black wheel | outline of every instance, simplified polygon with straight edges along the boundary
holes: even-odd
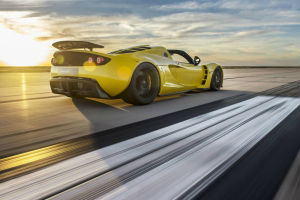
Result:
[[[138,66],[133,74],[129,87],[125,90],[121,96],[122,99],[126,102],[132,104],[139,105],[143,105],[151,103],[155,98],[158,95],[160,87],[160,80],[159,75],[157,70],[152,64],[148,63],[144,63]]]
[[[211,82],[210,87],[210,89],[216,91],[220,90],[220,89],[222,86],[223,79],[223,75],[220,67],[217,67],[214,71]]]

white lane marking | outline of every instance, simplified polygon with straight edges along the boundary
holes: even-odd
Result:
[[[180,131],[173,135],[189,135],[189,137],[182,139],[175,143],[147,155],[145,155],[137,160],[133,161],[114,170],[110,173],[104,174],[84,183],[79,186],[66,191],[54,197],[54,199],[58,199],[75,198],[74,194],[85,193],[90,193],[90,191],[94,189],[98,191],[103,191],[105,189],[102,186],[110,184],[114,181],[117,185],[123,182],[121,176],[131,172],[132,170],[142,168],[145,164],[149,164],[149,161],[158,159],[183,147],[190,146],[195,142],[199,143],[196,148],[202,148],[211,143],[215,141],[221,137],[235,129],[240,127],[256,115],[263,110],[270,109],[275,105],[279,105],[284,102],[283,100],[279,101],[274,99],[270,101],[268,105],[263,104],[256,107],[250,110],[239,115],[233,117],[227,120],[222,123],[214,123],[217,124],[211,127],[204,129],[201,126],[202,122],[196,126]],[[80,198],[84,200],[84,197]],[[107,189],[107,185],[105,188]]]
[[[132,199],[133,197],[136,199],[176,199],[194,185],[200,181],[202,181],[200,189],[205,187],[235,162],[264,137],[277,125],[289,115],[293,110],[299,106],[299,99],[277,98],[279,102],[274,102],[272,109],[263,109],[267,111],[222,137],[206,146],[205,147],[191,153],[187,152],[179,156],[181,159],[177,158],[169,161],[131,181],[122,185],[128,189],[121,194],[115,195],[113,199]]]
[[[180,139],[196,130],[207,128],[228,118],[233,117],[238,114],[242,117],[234,117],[238,121],[227,120],[227,122],[235,124],[245,117],[246,110],[258,109],[255,107],[262,107],[260,104],[267,105],[275,99],[272,97],[256,97],[246,101],[226,107],[222,109],[196,117],[150,133],[145,135],[141,136],[95,151],[70,159],[44,169],[7,182],[0,184],[0,198],[4,197],[7,199],[26,199],[39,198],[75,183],[84,180],[101,172],[104,172],[108,170],[112,167],[117,166],[129,160],[165,145],[167,143]],[[177,131],[184,127],[186,127],[186,130]],[[169,133],[173,131],[173,135]],[[158,137],[159,139],[155,141]]]
[[[141,146],[147,142],[169,134],[170,132],[179,130],[183,128],[188,127],[195,123],[196,123],[217,117],[223,113],[226,113],[221,120],[228,116],[233,116],[237,114],[237,112],[242,112],[250,108],[272,99],[272,97],[256,97],[256,98],[239,103],[190,119],[158,130],[145,135],[141,136],[104,148],[79,156],[59,163],[52,166],[20,178],[21,181],[14,181],[19,179],[19,178],[9,181],[5,185],[1,184],[0,187],[0,191],[9,191],[36,184],[40,185],[43,183],[47,184],[46,180],[55,178],[55,176],[60,176],[56,179],[58,184],[57,187],[62,187],[80,180],[87,178],[109,168],[104,164],[107,162],[108,158],[118,154],[123,151],[134,148],[136,146]],[[74,177],[66,180],[61,174],[67,175],[74,171],[74,174],[80,174],[80,176]],[[118,159],[112,159],[120,163]],[[101,161],[105,158],[105,162]],[[236,108],[239,110],[232,110]],[[211,124],[215,123],[213,120]]]

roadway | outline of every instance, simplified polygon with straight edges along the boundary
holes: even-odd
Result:
[[[285,84],[300,79],[299,74],[299,69],[256,69],[225,69],[224,86],[223,90],[219,92],[203,91],[197,91],[164,97],[157,98],[154,104],[143,106],[132,106],[123,102],[122,100],[74,99],[59,95],[52,94],[49,87],[49,73],[45,72],[41,73],[0,73],[1,86],[0,87],[0,108],[1,112],[0,119],[0,156],[6,156],[53,144],[59,142],[124,125],[135,122],[159,116],[193,107],[229,97],[252,92],[259,92]]]
[[[103,195],[109,197],[117,191],[127,188],[128,199],[139,194],[141,198],[147,198],[156,191],[152,184],[166,180],[170,183],[177,181],[171,178],[184,169],[188,169],[194,159],[202,160],[200,164],[212,162],[199,172],[194,167],[202,167],[196,165],[189,169],[201,184],[196,187],[198,192],[215,182],[219,175],[232,167],[232,163],[237,162],[240,158],[248,156],[248,151],[264,141],[265,136],[282,134],[282,131],[273,132],[286,124],[291,128],[291,139],[297,138],[296,131],[299,127],[290,124],[292,120],[286,120],[292,116],[297,117],[299,100],[293,97],[299,97],[300,68],[249,68],[245,69],[225,69],[224,87],[221,91],[215,92],[202,90],[158,98],[153,104],[145,106],[132,106],[120,100],[72,99],[59,95],[51,94],[49,86],[49,73],[45,72],[23,73],[14,73],[6,72],[0,73],[1,84],[0,89],[0,154],[2,161],[0,173],[2,182],[8,180],[16,188],[12,199],[31,193],[20,189],[21,185],[15,185],[14,181],[17,177],[25,183],[32,185],[31,191],[40,188],[40,193],[33,193],[28,199],[49,197],[63,199],[74,197],[79,193],[84,198],[92,194],[96,197]],[[185,137],[181,134],[177,144],[173,144],[174,134],[170,138],[163,136],[172,134],[167,131],[174,126],[181,127],[183,122],[188,123],[187,129],[192,127],[187,121],[198,117],[202,118],[212,112],[217,112],[211,124],[207,125],[207,130],[196,135],[184,129]],[[82,166],[90,166],[86,161],[86,157],[98,162],[104,161],[96,155],[108,156],[113,155],[119,156],[111,160],[107,159],[105,165],[105,172],[109,171],[117,174],[123,185],[115,184],[106,192],[105,188],[109,186],[106,181],[118,182],[100,169],[89,171]],[[184,151],[191,152],[187,157],[190,161],[170,165],[165,174],[154,176],[155,172],[146,173],[145,162],[151,158],[157,164],[155,169],[159,170],[163,165],[184,156]],[[279,177],[269,196],[273,194],[285,174],[297,151],[299,144],[295,141],[292,149],[287,148],[287,144],[283,145],[282,151],[291,155],[285,159],[285,165],[278,165]],[[185,183],[176,184],[180,189],[170,193],[170,187],[165,187],[165,192],[161,191],[167,199],[184,195],[187,199],[195,188],[189,188],[196,180],[188,178]],[[51,172],[51,166],[56,166],[54,172],[60,163],[63,175],[59,180],[52,179],[55,175],[47,172],[43,182],[50,187],[46,190],[38,182],[27,182],[40,177],[36,175],[42,167]],[[154,131],[157,137],[166,139],[143,148],[147,153],[129,146],[118,146],[126,141],[137,140],[131,143],[144,145],[149,142]],[[217,199],[214,189],[207,189],[206,194],[201,194],[203,199]],[[63,177],[71,177],[64,169],[70,172],[68,166],[77,166],[77,170],[70,173],[81,175],[74,180]],[[269,157],[267,152],[272,151],[277,143],[273,141],[272,146],[260,151],[261,156]],[[51,186],[50,179],[63,184],[65,188],[59,189]],[[131,175],[128,182],[127,174],[134,172],[138,174],[138,170],[143,171],[142,176],[138,177]],[[121,148],[129,149],[127,154],[122,155],[115,151]],[[249,129],[257,129],[253,135],[246,133]],[[230,164],[220,170],[218,166],[224,165],[224,160]],[[203,145],[203,141],[208,142],[207,138],[213,138],[209,145]],[[221,187],[223,183],[219,181],[214,188]],[[75,162],[82,155],[85,161]],[[138,182],[142,183],[139,188],[133,187]],[[268,185],[274,179],[268,178],[269,182],[262,182]],[[249,158],[247,163],[258,163]],[[187,193],[175,193],[184,190],[190,191]],[[191,146],[190,141],[200,141]],[[269,161],[267,165],[273,165],[275,161]],[[71,188],[80,183],[82,187]],[[104,188],[92,187],[99,184]],[[165,160],[158,160],[159,157],[165,157]],[[152,155],[147,155],[153,151],[157,151]],[[200,153],[194,149],[202,149]],[[162,184],[156,186],[162,189]],[[219,116],[220,122],[215,121]],[[193,197],[199,195],[197,191]],[[201,120],[200,127],[204,126]],[[133,159],[136,164],[130,163]],[[3,191],[7,190],[3,182],[4,187]],[[98,166],[104,165],[99,162]],[[219,189],[220,195],[223,190]]]

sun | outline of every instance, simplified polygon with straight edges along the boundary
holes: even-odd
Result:
[[[7,65],[12,66],[33,66],[38,65],[45,62],[47,58],[49,51],[48,46],[41,42],[39,42],[28,36],[20,34],[12,30],[11,30],[0,24],[0,31],[1,35],[0,44],[0,61]]]

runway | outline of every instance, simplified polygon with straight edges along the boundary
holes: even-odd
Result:
[[[280,138],[283,133],[273,133],[285,124],[294,124],[287,118],[299,115],[299,90],[300,70],[296,68],[248,68],[246,69],[225,69],[224,88],[219,92],[204,91],[196,91],[164,97],[158,97],[153,104],[145,106],[132,106],[120,100],[74,99],[50,93],[49,84],[49,73],[0,73],[1,84],[0,91],[0,133],[1,179],[4,183],[0,184],[0,198],[11,199],[21,198],[28,199],[46,198],[63,199],[82,197],[86,199],[101,198],[131,199],[135,196],[145,199],[153,197],[156,190],[158,195],[165,195],[163,199],[192,198],[200,196],[204,199],[218,199],[212,191],[222,185],[222,181],[218,181],[221,174],[230,169],[240,158],[249,156],[248,150],[259,147],[267,138],[277,134]],[[269,194],[271,197],[283,177],[298,150],[299,142],[294,141],[293,146],[283,145],[282,150],[290,153],[285,163],[277,166],[279,171],[277,183]],[[299,127],[290,125],[292,138],[296,138]],[[268,152],[276,148],[272,146],[268,151],[260,150],[261,156],[266,156]],[[275,161],[268,161],[265,165],[273,165]],[[181,179],[191,173],[191,178]],[[61,175],[56,179],[59,169]],[[24,185],[32,186],[24,189]],[[248,169],[249,174],[254,172]],[[194,159],[200,162],[194,163]]]
[[[299,69],[281,69],[273,68],[271,69],[225,69],[224,86],[223,90],[219,92],[203,91],[198,91],[158,98],[153,104],[145,106],[132,106],[123,102],[122,100],[101,100],[97,99],[73,100],[64,96],[52,94],[49,87],[49,73],[45,72],[41,73],[0,73],[1,86],[0,87],[0,108],[1,112],[0,121],[0,157],[11,155],[46,146],[74,138],[109,129],[178,111],[226,98],[251,92],[259,92],[282,85],[289,82],[299,80]]]

